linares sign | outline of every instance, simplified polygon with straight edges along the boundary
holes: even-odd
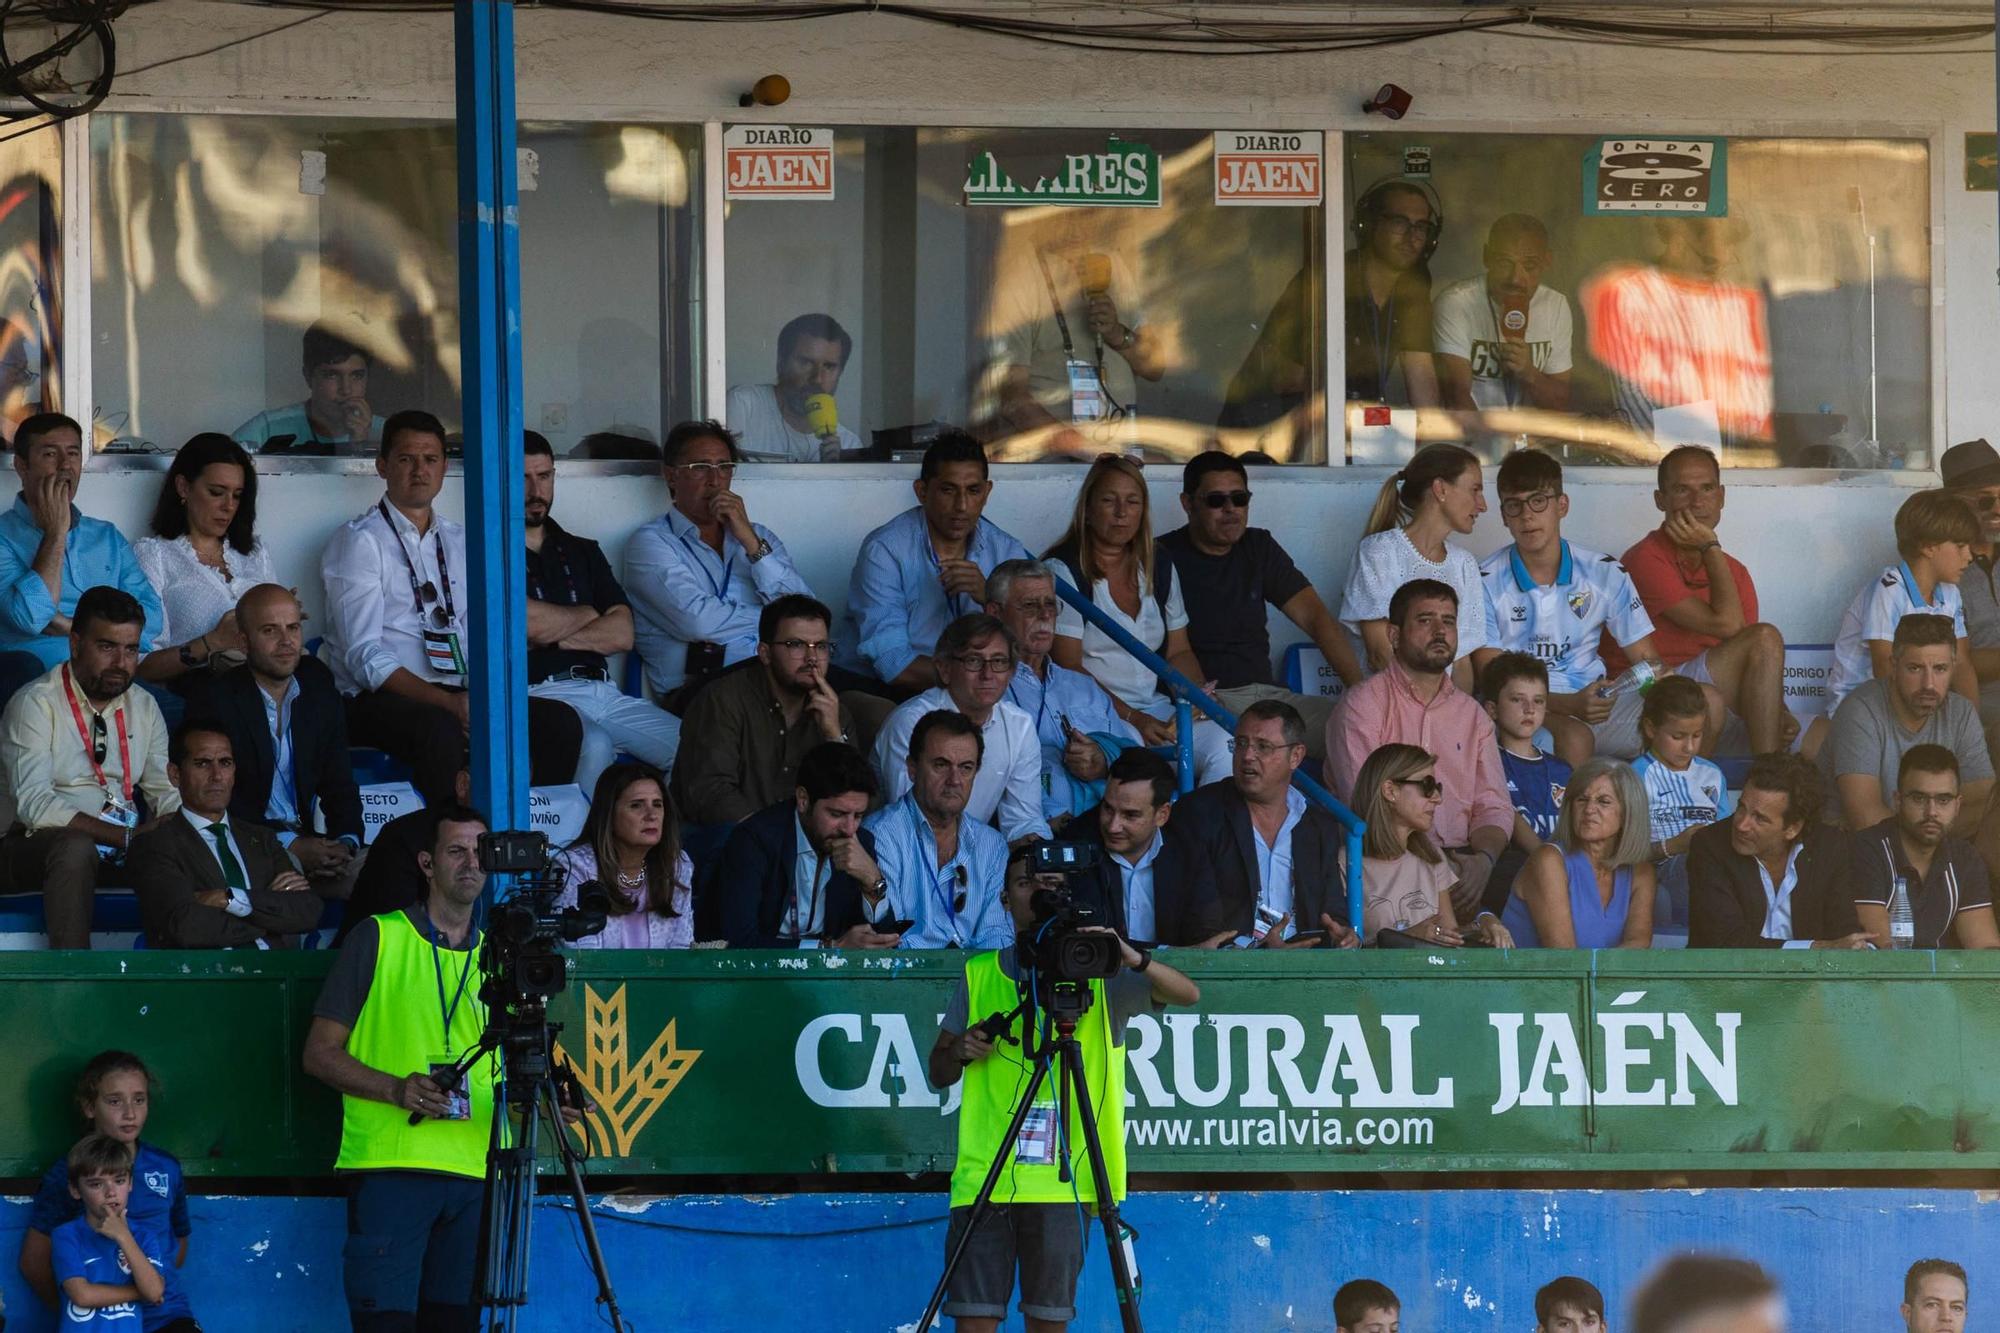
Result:
[[[729,126],[724,131],[725,197],[729,199],[834,200],[834,139],[832,129],[771,125]]]
[[[1323,202],[1323,135],[1319,132],[1220,131],[1213,135],[1216,204],[1222,206],[1310,206]]]
[[[1159,157],[1148,145],[1111,138],[1102,153],[1067,154],[1055,176],[1041,176],[1029,185],[1016,182],[1001,166],[993,151],[982,152],[970,162],[963,195],[967,205],[1105,207],[1160,207],[1162,198]]]

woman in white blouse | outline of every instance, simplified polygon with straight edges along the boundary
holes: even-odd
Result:
[[[1100,455],[1087,474],[1076,501],[1068,532],[1044,557],[1116,623],[1194,682],[1207,681],[1188,640],[1183,596],[1168,556],[1152,540],[1148,491],[1140,467],[1120,455]],[[1090,673],[1108,693],[1119,716],[1137,729],[1147,746],[1171,746],[1176,740],[1175,708],[1154,673],[1065,603],[1058,615],[1052,655],[1061,666]],[[1208,783],[1230,775],[1229,734],[1211,719],[1196,722],[1194,752],[1197,782]]]
[[[1339,616],[1344,626],[1360,640],[1364,665],[1371,672],[1383,670],[1392,658],[1387,618],[1389,604],[1398,588],[1415,579],[1440,580],[1458,592],[1458,652],[1460,661],[1495,642],[1487,622],[1487,603],[1477,560],[1466,549],[1447,543],[1450,534],[1469,535],[1486,508],[1480,461],[1471,451],[1452,444],[1432,444],[1420,449],[1405,467],[1383,482],[1356,553],[1343,594]],[[1470,690],[1469,665],[1459,687]]]
[[[139,677],[180,689],[188,673],[240,662],[245,638],[235,618],[236,601],[256,586],[275,581],[271,561],[255,533],[256,472],[250,456],[225,434],[203,433],[193,437],[179,450],[167,475],[151,522],[152,534],[135,545],[135,555],[164,609],[159,643],[140,665]]]
[[[693,941],[691,893],[693,862],[679,846],[678,819],[661,770],[640,762],[624,762],[608,767],[597,780],[586,825],[577,840],[563,853],[564,883],[558,906],[577,907],[581,884],[595,880],[609,893],[610,912],[603,930],[576,941],[578,949],[689,948]]]

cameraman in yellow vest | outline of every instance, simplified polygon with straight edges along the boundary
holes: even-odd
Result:
[[[342,1137],[335,1169],[351,1173],[344,1275],[352,1326],[359,1333],[454,1333],[479,1326],[473,1290],[493,1106],[493,1059],[481,1060],[453,1087],[445,1071],[478,1044],[485,1027],[473,910],[486,885],[476,846],[487,821],[470,808],[440,810],[431,845],[417,857],[430,885],[426,902],[366,920],[349,935],[316,1003],[304,1053],[304,1070],[342,1093]]]
[[[1095,1205],[1096,1192],[1080,1116],[1072,1104],[1066,1130],[1056,1127],[1057,1069],[1050,1069],[1016,1143],[1001,1143],[1033,1070],[1022,1051],[1023,1017],[1011,1018],[1006,1039],[997,1045],[976,1029],[991,1016],[1011,1014],[1020,1002],[1015,948],[971,954],[929,1057],[930,1082],[942,1089],[964,1078],[946,1253],[951,1254],[970,1217],[972,1204],[996,1155],[1004,1152],[1009,1161],[949,1286],[942,1312],[953,1317],[959,1333],[992,1333],[1005,1318],[1018,1267],[1022,1310],[1028,1333],[1060,1333],[1074,1316],[1074,1296],[1086,1241],[1078,1204]],[[1124,969],[1108,981],[1091,980],[1092,1004],[1075,1031],[1114,1196],[1122,1201],[1126,1187],[1123,1035],[1129,1018],[1153,1006],[1195,1004],[1200,990],[1188,977],[1120,938]],[[1029,842],[1011,850],[1004,888],[1006,906],[1018,931],[1033,926],[1032,894],[1039,888],[1060,886],[1060,879],[1040,879],[1031,872]],[[1057,1162],[1066,1137],[1072,1180],[1060,1181]]]

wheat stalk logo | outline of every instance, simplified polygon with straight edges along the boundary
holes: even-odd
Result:
[[[626,987],[622,985],[606,1000],[587,984],[584,988],[587,1054],[577,1072],[597,1107],[586,1118],[601,1140],[613,1143],[616,1157],[628,1157],[639,1133],[670,1096],[702,1052],[677,1046],[675,1021],[670,1019],[637,1061],[628,1060]],[[574,1066],[578,1064],[558,1043],[557,1052]],[[581,1125],[570,1129],[582,1138]]]

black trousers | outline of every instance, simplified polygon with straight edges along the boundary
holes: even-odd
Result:
[[[412,784],[428,806],[453,802],[455,777],[467,755],[468,740],[455,715],[446,709],[421,704],[386,691],[364,691],[347,700],[347,721],[351,743],[377,748],[409,764],[413,771]],[[531,781],[536,785],[556,785],[573,781],[582,743],[582,721],[573,710],[557,701],[530,697],[527,702],[530,738]]]

